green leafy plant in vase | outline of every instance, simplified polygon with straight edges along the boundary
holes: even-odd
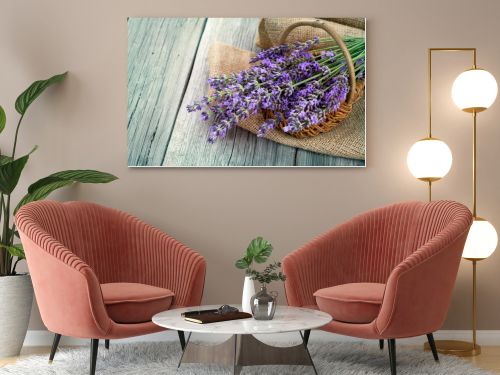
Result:
[[[29,152],[21,156],[16,155],[20,130],[28,109],[33,102],[49,87],[63,81],[68,73],[63,73],[44,80],[36,81],[19,95],[15,103],[15,109],[19,115],[16,128],[11,152],[6,152],[3,148],[0,153],[0,221],[1,225],[0,238],[0,314],[2,318],[0,322],[0,332],[4,332],[8,329],[11,335],[0,337],[0,358],[18,355],[25,337],[29,320],[33,295],[31,280],[28,274],[17,274],[16,269],[19,262],[25,258],[23,247],[19,240],[19,236],[13,218],[18,209],[28,203],[44,199],[52,192],[63,187],[69,186],[77,182],[86,183],[107,183],[117,179],[114,175],[94,170],[67,170],[54,173],[35,182],[29,186],[28,190],[17,204],[12,202],[12,195],[17,186],[23,171],[33,153],[37,148],[36,146]],[[7,121],[5,109],[0,106],[0,134],[5,129]]]
[[[267,285],[273,281],[286,281],[286,276],[280,271],[281,267],[281,262],[274,262],[266,266],[262,272],[252,268],[253,262],[261,264],[265,263],[272,254],[273,248],[270,242],[261,237],[257,237],[251,241],[248,246],[244,257],[236,261],[235,266],[240,269],[245,269],[246,274],[242,298],[242,307],[243,311],[252,313],[255,319],[262,320],[269,320],[273,318],[276,307],[276,302],[277,292],[267,293]],[[261,284],[261,289],[257,294],[255,291],[253,281],[256,280]]]

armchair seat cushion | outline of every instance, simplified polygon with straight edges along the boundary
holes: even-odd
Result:
[[[375,283],[349,283],[317,290],[314,294],[319,309],[332,315],[333,319],[338,321],[350,323],[371,323],[378,315],[382,302],[385,288],[385,284]]]
[[[169,309],[172,303],[174,293],[168,289],[137,283],[108,283],[101,284],[101,288],[105,305],[110,318],[117,323],[123,323],[128,324],[149,322],[155,314]]]

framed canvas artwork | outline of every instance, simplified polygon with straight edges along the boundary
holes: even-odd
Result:
[[[365,88],[366,74],[366,31],[365,18],[128,18],[128,166],[136,167],[364,167],[366,158]]]

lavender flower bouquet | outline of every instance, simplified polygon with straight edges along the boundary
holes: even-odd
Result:
[[[209,78],[208,82],[212,92],[187,107],[188,112],[201,111],[202,120],[210,123],[209,142],[213,143],[217,138],[224,138],[230,129],[250,116],[262,111],[272,111],[274,116],[265,120],[260,126],[257,135],[262,138],[269,130],[277,128],[281,124],[287,124],[281,127],[282,131],[293,134],[323,122],[329,113],[335,113],[346,99],[350,89],[347,67],[347,63],[338,44],[332,45],[333,39],[317,37],[311,40],[286,44],[263,50],[249,61],[252,65],[249,69],[234,73]],[[354,62],[356,80],[365,80],[365,39],[357,37],[344,37],[344,42]]]

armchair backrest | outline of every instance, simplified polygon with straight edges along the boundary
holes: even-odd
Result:
[[[419,214],[422,206],[417,202],[404,202],[376,209],[357,215],[348,222],[352,232],[349,251],[351,255],[346,258],[345,266],[349,268],[349,272],[343,272],[348,279],[339,280],[340,283],[355,282],[370,282],[385,283],[392,269],[411,253],[412,247],[408,245],[408,240],[418,221]]]
[[[37,224],[39,228],[55,239],[88,265],[95,273],[101,283],[116,282],[123,278],[120,272],[129,273],[126,263],[130,259],[127,255],[131,245],[124,232],[126,222],[135,219],[126,213],[110,208],[87,202],[67,202],[63,203],[47,200],[30,206],[29,214],[32,221]]]
[[[394,268],[419,248],[441,232],[448,226],[453,224],[454,220],[459,220],[461,216],[457,217],[457,208],[461,207],[458,212],[462,211],[463,206],[454,202],[446,201],[423,202],[409,201],[395,204],[369,211],[354,217],[350,222],[356,227],[352,229],[357,233],[353,237],[351,262],[353,282],[370,282],[385,283]]]

